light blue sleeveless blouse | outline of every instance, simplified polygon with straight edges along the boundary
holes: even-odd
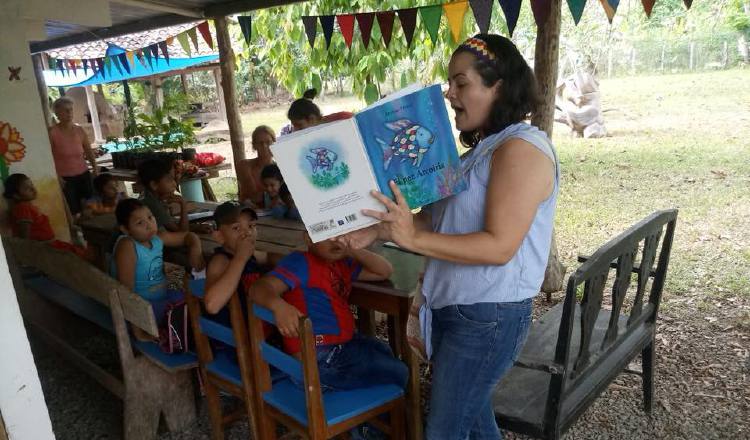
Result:
[[[485,265],[461,264],[432,258],[428,260],[422,289],[426,302],[419,314],[424,335],[430,353],[431,310],[457,304],[464,305],[486,302],[517,302],[534,296],[538,293],[543,281],[550,249],[555,210],[559,189],[559,163],[552,143],[544,132],[526,123],[517,123],[484,139],[466,155],[462,159],[461,168],[467,183],[467,189],[463,192],[435,203],[429,207],[432,217],[432,227],[435,232],[446,234],[466,234],[484,230],[486,193],[489,180],[492,154],[501,144],[512,138],[519,138],[532,144],[550,158],[555,164],[555,182],[552,194],[540,204],[531,225],[518,250],[508,263],[501,265]]]
[[[151,248],[147,247],[135,240],[132,241],[135,245],[136,257],[134,291],[148,301],[155,301],[162,300],[167,297],[167,284],[163,266],[163,241],[156,235],[150,240]],[[113,277],[117,278],[116,262],[113,257],[110,271]],[[118,238],[115,249],[120,240],[129,236],[123,235]]]

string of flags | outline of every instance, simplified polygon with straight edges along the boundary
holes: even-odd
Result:
[[[408,48],[413,39],[418,17],[433,43],[436,42],[442,17],[445,14],[450,30],[453,42],[458,43],[465,15],[470,7],[481,33],[488,33],[493,9],[494,0],[463,0],[432,5],[402,9],[357,13],[301,16],[309,45],[313,48],[318,34],[318,23],[320,23],[327,48],[329,47],[336,23],[349,49],[354,39],[354,25],[358,25],[363,45],[367,49],[369,45],[374,22],[377,21],[386,49],[392,40],[394,20],[398,16]],[[521,10],[522,0],[497,0],[505,17],[510,35],[514,32]],[[545,24],[551,12],[552,0],[529,0],[536,24],[539,28]],[[587,0],[566,0],[575,24],[578,24],[582,16]],[[620,0],[599,0],[611,24],[616,13]],[[656,0],[641,0],[647,16],[650,16]],[[688,10],[692,5],[692,0],[682,0]]]
[[[80,68],[87,74],[90,68],[94,75],[100,75],[105,78],[111,74],[113,67],[121,74],[125,72],[130,73],[135,64],[135,60],[145,67],[153,68],[154,60],[158,61],[160,55],[169,65],[170,59],[169,47],[176,41],[190,58],[192,51],[190,42],[197,53],[199,49],[199,44],[198,35],[200,35],[210,49],[214,48],[213,38],[211,34],[208,21],[205,21],[176,35],[168,37],[166,39],[135,50],[124,50],[118,53],[96,58],[67,59],[57,58],[47,55],[47,63],[50,70],[58,70],[64,75],[70,75],[71,70],[75,75]],[[249,33],[249,23],[247,27]]]

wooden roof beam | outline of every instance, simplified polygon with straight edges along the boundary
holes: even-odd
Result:
[[[204,17],[203,11],[197,9],[178,7],[176,6],[155,1],[135,0],[108,0],[112,3],[148,10],[159,12],[175,14],[177,15],[199,19]]]

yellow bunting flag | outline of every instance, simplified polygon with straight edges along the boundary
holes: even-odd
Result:
[[[127,51],[126,54],[129,64],[135,67],[135,53],[132,51]]]
[[[463,27],[464,19],[466,13],[468,9],[468,1],[461,1],[457,2],[444,4],[443,7],[445,14],[447,18],[453,40],[456,44],[460,41],[461,31]]]
[[[174,38],[175,37],[171,36],[165,39],[166,43],[168,46],[173,44],[174,42]]]

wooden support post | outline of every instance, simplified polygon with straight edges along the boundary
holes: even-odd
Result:
[[[233,154],[233,162],[236,170],[240,162],[246,158],[245,153],[244,136],[237,102],[235,80],[234,82],[235,59],[228,30],[226,17],[222,16],[215,19],[216,34],[221,63],[221,84],[224,97],[227,120],[228,123]]]
[[[100,95],[104,96],[104,93],[102,84],[101,83],[96,85],[97,91]]]
[[[45,125],[48,127],[52,125],[52,119],[49,102],[49,99],[43,73],[44,68],[41,54],[34,54],[32,58],[39,96],[45,120]]]
[[[164,105],[164,95],[162,85],[163,82],[161,77],[155,75],[152,82],[154,89],[154,104],[156,108],[162,108]]]
[[[554,118],[556,87],[558,76],[559,44],[561,21],[562,0],[552,0],[550,14],[544,26],[538,29],[535,50],[535,62],[534,69],[542,100],[532,119],[532,124],[538,127],[552,137]],[[566,268],[559,260],[554,233],[542,291],[549,293],[562,290],[564,276]]]
[[[132,98],[130,89],[129,84],[127,80],[123,80],[122,82],[125,100],[125,102],[128,108],[132,108]]]
[[[99,143],[103,143],[104,141],[102,134],[95,98],[93,90],[91,86],[85,86],[85,89],[88,107],[91,117],[91,122],[95,138],[95,142]]]
[[[213,73],[216,86],[217,97],[219,104],[219,110],[221,115],[221,119],[228,123],[227,114],[226,102],[222,84],[221,69],[214,69]]]
[[[180,76],[181,84],[183,93],[186,95],[187,95],[188,91],[187,76],[185,73],[181,73]]]

